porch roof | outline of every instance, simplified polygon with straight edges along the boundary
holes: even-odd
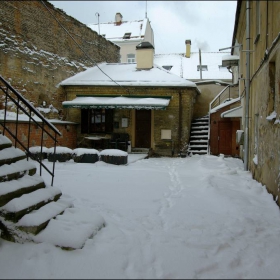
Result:
[[[143,109],[164,110],[169,104],[171,96],[152,97],[150,96],[141,97],[137,96],[105,96],[107,97],[101,96],[82,96],[84,95],[78,96],[72,101],[66,101],[62,102],[63,108],[79,108],[83,109],[90,108],[97,109],[101,108],[112,109]]]
[[[242,106],[240,106],[229,110],[222,113],[221,114],[221,118],[225,118],[238,117],[242,117],[243,115],[243,110]]]

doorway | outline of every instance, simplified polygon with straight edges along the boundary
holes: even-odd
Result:
[[[135,147],[140,148],[150,148],[151,146],[151,110],[136,110],[135,115]]]
[[[218,154],[231,155],[232,153],[232,123],[230,122],[224,122],[220,121],[218,124],[218,133],[219,139],[218,144],[219,142],[218,150]]]

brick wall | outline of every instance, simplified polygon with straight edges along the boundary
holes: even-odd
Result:
[[[77,133],[76,124],[70,123],[53,123],[55,127],[59,130],[62,135],[61,136],[57,135],[57,139],[58,141],[56,145],[59,146],[67,147],[74,150],[77,146]],[[33,123],[32,122],[30,129],[29,147],[37,146],[41,146],[42,132],[40,127]],[[19,122],[17,129],[17,138],[26,148],[28,145],[29,126],[27,122]],[[54,146],[54,140],[47,133],[43,133],[43,147],[50,148]],[[6,126],[14,135],[16,132],[16,123],[12,121],[8,121]],[[12,142],[15,147],[15,141],[6,130],[5,136],[9,138]],[[45,129],[54,137],[55,135],[49,128]],[[17,144],[17,148],[23,150],[21,145]]]
[[[26,98],[33,103],[35,107],[41,106],[43,101],[47,102],[47,109],[50,105],[56,109],[51,112],[58,112],[57,116],[63,119],[62,107],[61,103],[66,98],[57,94],[57,87],[58,83],[67,78],[94,65],[94,62],[119,62],[119,47],[99,35],[86,26],[59,9],[55,9],[51,3],[44,1],[46,5],[51,11],[55,19],[40,1],[0,1],[0,73],[7,80]],[[55,18],[66,28],[72,36],[85,52],[81,51],[71,38],[57,22]]]
[[[154,121],[153,125],[154,129],[153,131],[152,148],[161,155],[172,156],[172,149],[174,149],[174,154],[177,154],[181,148],[189,142],[189,138],[191,122],[193,114],[193,101],[196,96],[196,92],[194,88],[170,88],[162,87],[158,88],[154,87],[131,87],[127,88],[119,87],[106,87],[102,86],[96,87],[82,86],[84,87],[74,86],[67,86],[59,88],[67,98],[67,100],[73,100],[78,95],[100,95],[104,94],[109,95],[127,95],[129,94],[138,96],[170,96],[172,97],[166,110],[153,110]],[[133,139],[134,129],[135,129],[133,121],[132,123],[133,110],[120,110],[116,109],[115,112],[119,117],[127,117],[130,119],[128,128],[123,128],[115,129],[114,132],[126,132],[130,134],[130,139]],[[81,109],[70,108],[68,109],[64,109],[64,114],[67,118],[68,121],[75,122],[80,124],[81,118]],[[171,129],[172,142],[171,140],[161,140],[161,129]],[[80,133],[80,125],[78,125],[77,137],[79,142],[85,136]],[[134,146],[132,142],[132,149]],[[180,103],[181,105],[181,112],[180,109]]]

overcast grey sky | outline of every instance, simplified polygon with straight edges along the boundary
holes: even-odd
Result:
[[[99,13],[99,23],[114,22],[116,12],[121,12],[124,21],[140,20],[145,18],[146,11],[154,32],[155,42],[155,54],[185,53],[185,40],[190,39],[192,43],[191,51],[196,51],[200,48],[205,51],[219,51],[219,48],[231,47],[234,25],[237,1],[49,1],[56,7],[61,9],[69,15],[75,18],[86,25],[92,23],[98,23],[98,18],[96,13]]]

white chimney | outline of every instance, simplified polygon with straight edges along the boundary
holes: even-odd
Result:
[[[123,16],[122,17],[121,13],[116,13],[115,18],[115,24],[117,25],[121,25]]]
[[[152,44],[148,42],[142,42],[136,46],[136,53],[137,69],[139,70],[143,69],[147,70],[153,68],[154,50],[154,48]]]

